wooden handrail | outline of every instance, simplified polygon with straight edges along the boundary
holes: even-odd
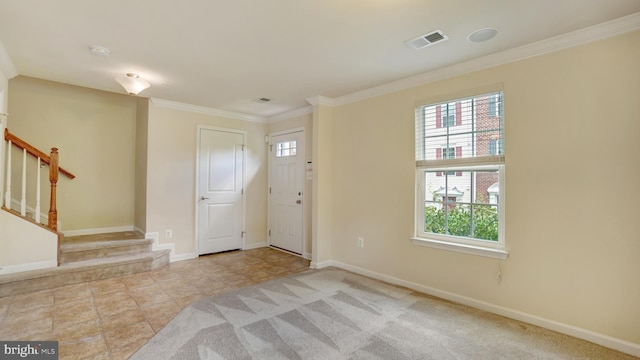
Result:
[[[6,127],[4,135],[6,141],[12,141],[12,144],[18,147],[18,148],[26,150],[32,156],[40,158],[42,161],[48,165],[51,165],[52,160],[51,160],[50,156],[44,153],[13,134],[12,135]],[[66,170],[61,167],[58,167],[59,172],[71,179],[75,179],[75,175]]]

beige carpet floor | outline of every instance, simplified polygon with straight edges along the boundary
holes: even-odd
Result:
[[[132,359],[422,359],[632,359],[636,358],[585,341],[415,292],[334,268],[319,270],[312,270],[199,300],[189,305],[134,355]]]

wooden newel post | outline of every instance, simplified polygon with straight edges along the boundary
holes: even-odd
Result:
[[[59,156],[57,148],[51,148],[49,168],[50,168],[49,177],[51,185],[50,200],[50,209],[48,215],[48,227],[53,230],[57,232],[57,219],[56,196],[56,192],[58,177],[59,167],[58,162]]]

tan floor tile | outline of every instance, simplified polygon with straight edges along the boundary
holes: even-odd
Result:
[[[201,294],[195,294],[197,295],[192,295],[176,299],[174,299],[174,301],[177,305],[179,307],[182,309],[193,302],[208,296]]]
[[[53,332],[49,331],[45,331],[47,332],[37,333],[21,336],[20,339],[22,341],[58,341],[58,339]]]
[[[110,279],[95,281],[31,293],[0,298],[0,340],[54,340],[60,342],[60,359],[126,359],[158,332],[186,306],[197,299],[222,293],[236,288],[279,277],[279,275],[307,270],[309,262],[268,248],[202,256],[196,259],[172,263],[168,267],[154,271]]]
[[[59,344],[60,359],[79,359],[92,358],[97,355],[103,354],[108,351],[107,344],[103,335],[88,336],[80,339],[75,339],[67,341],[61,341]]]
[[[155,285],[155,281],[150,276],[145,273],[122,277],[122,281],[128,289],[143,287],[151,285]]]
[[[151,272],[150,277],[154,279],[157,282],[167,281],[174,280],[182,280],[182,276],[180,274],[167,269],[162,269],[162,270]]]
[[[70,303],[74,303],[80,301],[84,301],[92,298],[92,294],[91,290],[87,287],[83,288],[79,288],[74,290],[65,290],[55,293],[54,298],[55,296],[55,302],[56,306],[62,304]]]
[[[115,292],[127,290],[126,286],[121,282],[119,278],[108,279],[95,281],[89,283],[89,286],[93,292],[94,296],[107,294]]]
[[[136,302],[133,298],[129,298],[124,300],[111,302],[103,302],[96,304],[96,308],[100,317],[102,318],[118,314],[124,312],[138,309],[138,306]]]
[[[140,339],[131,343],[119,348],[111,349],[112,360],[124,360],[128,359],[136,352],[145,344],[147,343],[149,339]]]
[[[122,291],[113,292],[111,293],[94,295],[94,303],[98,304],[110,302],[117,302],[132,299],[131,295],[127,289]]]
[[[125,346],[134,342],[143,340],[145,341],[151,338],[155,333],[150,325],[147,321],[142,321],[137,323],[128,325],[112,330],[105,332],[105,337],[110,348],[115,349]]]
[[[54,331],[57,332],[61,331],[76,324],[81,323],[98,318],[98,314],[95,307],[92,303],[91,305],[83,305],[71,308],[66,311],[56,311],[54,314],[54,322],[53,320]]]
[[[0,297],[0,320],[4,314],[5,315],[8,311],[13,297],[12,296],[8,296],[6,297]]]
[[[190,296],[201,294],[201,290],[191,285],[183,284],[184,285],[168,288],[164,290],[173,300],[185,297]]]
[[[49,306],[39,307],[35,308],[22,312],[11,312],[7,313],[2,323],[2,326],[11,326],[19,323],[26,322],[30,322],[38,320],[44,318],[52,318],[54,313],[53,307]]]
[[[141,310],[144,316],[148,321],[155,317],[162,316],[175,316],[181,311],[181,307],[180,307],[173,301],[168,301],[160,303],[150,304],[145,307],[141,307]]]
[[[154,317],[148,320],[151,326],[155,333],[157,333],[176,316],[167,315],[163,315],[165,316],[160,316]]]
[[[41,307],[48,307],[53,308],[54,302],[54,296],[52,292],[38,292],[36,293],[32,293],[14,296],[8,311],[10,313],[16,313],[28,311]]]
[[[177,279],[173,279],[163,280],[157,281],[157,285],[163,290],[169,288],[180,286],[186,284],[184,283],[188,283],[186,279],[185,279],[181,277]]]
[[[133,324],[141,322],[145,320],[144,316],[141,310],[137,309],[123,312],[118,314],[101,319],[102,328],[104,332],[115,330]]]
[[[212,278],[203,278],[191,282],[191,284],[201,290],[212,290],[225,288],[226,286],[223,282],[216,280]]]
[[[55,313],[66,313],[75,311],[78,309],[83,308],[90,307],[94,306],[94,301],[91,295],[86,298],[77,299],[74,301],[58,303],[55,304]]]
[[[159,303],[171,300],[171,299],[159,286],[151,286],[130,290],[131,297],[132,296],[140,307],[145,306],[150,304]]]
[[[91,355],[84,358],[81,360],[111,360],[116,358],[113,358],[110,351],[106,351],[101,353]]]
[[[272,275],[264,271],[259,270],[257,271],[253,271],[247,272],[244,276],[249,279],[253,281],[259,281],[270,278]]]
[[[93,319],[85,322],[75,323],[57,330],[54,330],[53,335],[56,339],[64,339],[65,341],[78,340],[83,338],[101,334],[102,330],[100,323],[98,319]]]
[[[31,335],[51,332],[53,328],[53,317],[48,317],[26,322],[20,322],[9,325],[3,323],[0,329],[0,339],[5,341],[18,340],[31,336]]]

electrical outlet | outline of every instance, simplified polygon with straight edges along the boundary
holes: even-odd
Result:
[[[166,230],[165,231],[165,238],[167,239],[171,239],[172,237],[172,229],[168,229]]]
[[[362,237],[358,237],[357,240],[357,246],[361,248],[365,247],[364,246],[364,238]]]

